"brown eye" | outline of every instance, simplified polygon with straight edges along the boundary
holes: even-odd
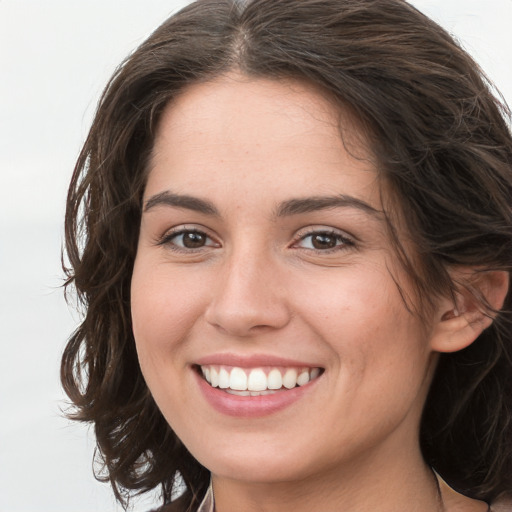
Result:
[[[159,241],[159,245],[162,245],[177,251],[183,251],[199,249],[206,247],[218,247],[218,244],[205,233],[201,231],[192,229],[184,229],[179,231],[170,233],[166,235]]]
[[[355,245],[354,241],[341,233],[333,231],[314,231],[305,235],[298,241],[296,245],[305,249],[328,253],[332,251],[336,251],[346,249]]]
[[[185,232],[181,235],[183,247],[191,249],[199,248],[205,246],[207,241],[206,234],[195,231],[189,231]]]
[[[325,233],[319,233],[311,236],[311,244],[313,248],[321,250],[324,249],[330,249],[336,247],[339,238],[331,234]]]

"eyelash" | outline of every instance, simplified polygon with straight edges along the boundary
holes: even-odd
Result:
[[[325,229],[316,229],[300,233],[290,247],[323,254],[330,254],[348,249],[355,246],[354,240],[346,235],[333,230]],[[218,247],[221,245],[216,242],[206,232],[196,228],[179,228],[174,231],[168,232],[156,241],[157,245],[167,247],[174,252],[183,253],[192,253],[201,251],[206,247]],[[312,239],[316,236],[322,236],[335,239],[335,246],[321,249],[317,247],[300,247],[300,243],[303,242],[309,238],[311,240],[310,245],[314,245]],[[198,247],[185,247],[182,239],[182,245],[178,245],[175,241],[178,237],[186,235],[186,234],[199,236],[205,239],[205,244]]]
[[[308,251],[312,251],[324,254],[330,254],[348,249],[355,246],[354,240],[345,235],[333,230],[323,229],[315,229],[299,235],[297,241],[294,242],[292,246],[296,247],[299,243],[311,238],[311,245],[313,244],[312,239],[316,236],[321,236],[333,238],[335,239],[336,245],[333,247],[321,249],[313,247],[298,247]]]
[[[220,245],[213,241],[212,237],[200,229],[192,228],[179,228],[177,230],[165,233],[162,237],[157,240],[156,244],[160,246],[165,246],[173,251],[181,253],[188,253],[200,251],[206,247],[217,247]],[[197,235],[201,236],[214,243],[204,243],[206,244],[196,248],[188,248],[181,245],[177,245],[174,240],[181,236],[186,235],[186,234]]]

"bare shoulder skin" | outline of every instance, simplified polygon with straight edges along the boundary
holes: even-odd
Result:
[[[482,501],[470,498],[459,493],[453,489],[437,474],[445,512],[486,512],[490,510],[488,504]]]

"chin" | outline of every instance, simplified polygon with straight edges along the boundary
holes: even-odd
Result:
[[[321,468],[325,466],[325,461],[313,460],[300,448],[296,447],[287,449],[281,444],[275,447],[270,443],[262,450],[262,443],[253,441],[248,449],[235,446],[218,450],[209,450],[203,458],[200,454],[196,458],[214,475],[233,480],[264,484],[295,481],[310,477],[314,473],[316,467]]]

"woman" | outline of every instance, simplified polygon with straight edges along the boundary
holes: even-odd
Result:
[[[76,419],[94,422],[100,453],[117,498],[161,486],[166,510],[231,510],[458,511],[510,510],[512,487],[512,343],[509,284],[512,261],[512,138],[504,118],[509,112],[493,97],[478,67],[441,28],[402,0],[256,0],[245,2],[203,0],[193,4],[165,22],[119,69],[104,94],[70,186],[66,223],[68,274],[87,310],[83,322],[70,340],[61,363],[63,385],[76,407]],[[187,487],[179,498],[180,481]]]

